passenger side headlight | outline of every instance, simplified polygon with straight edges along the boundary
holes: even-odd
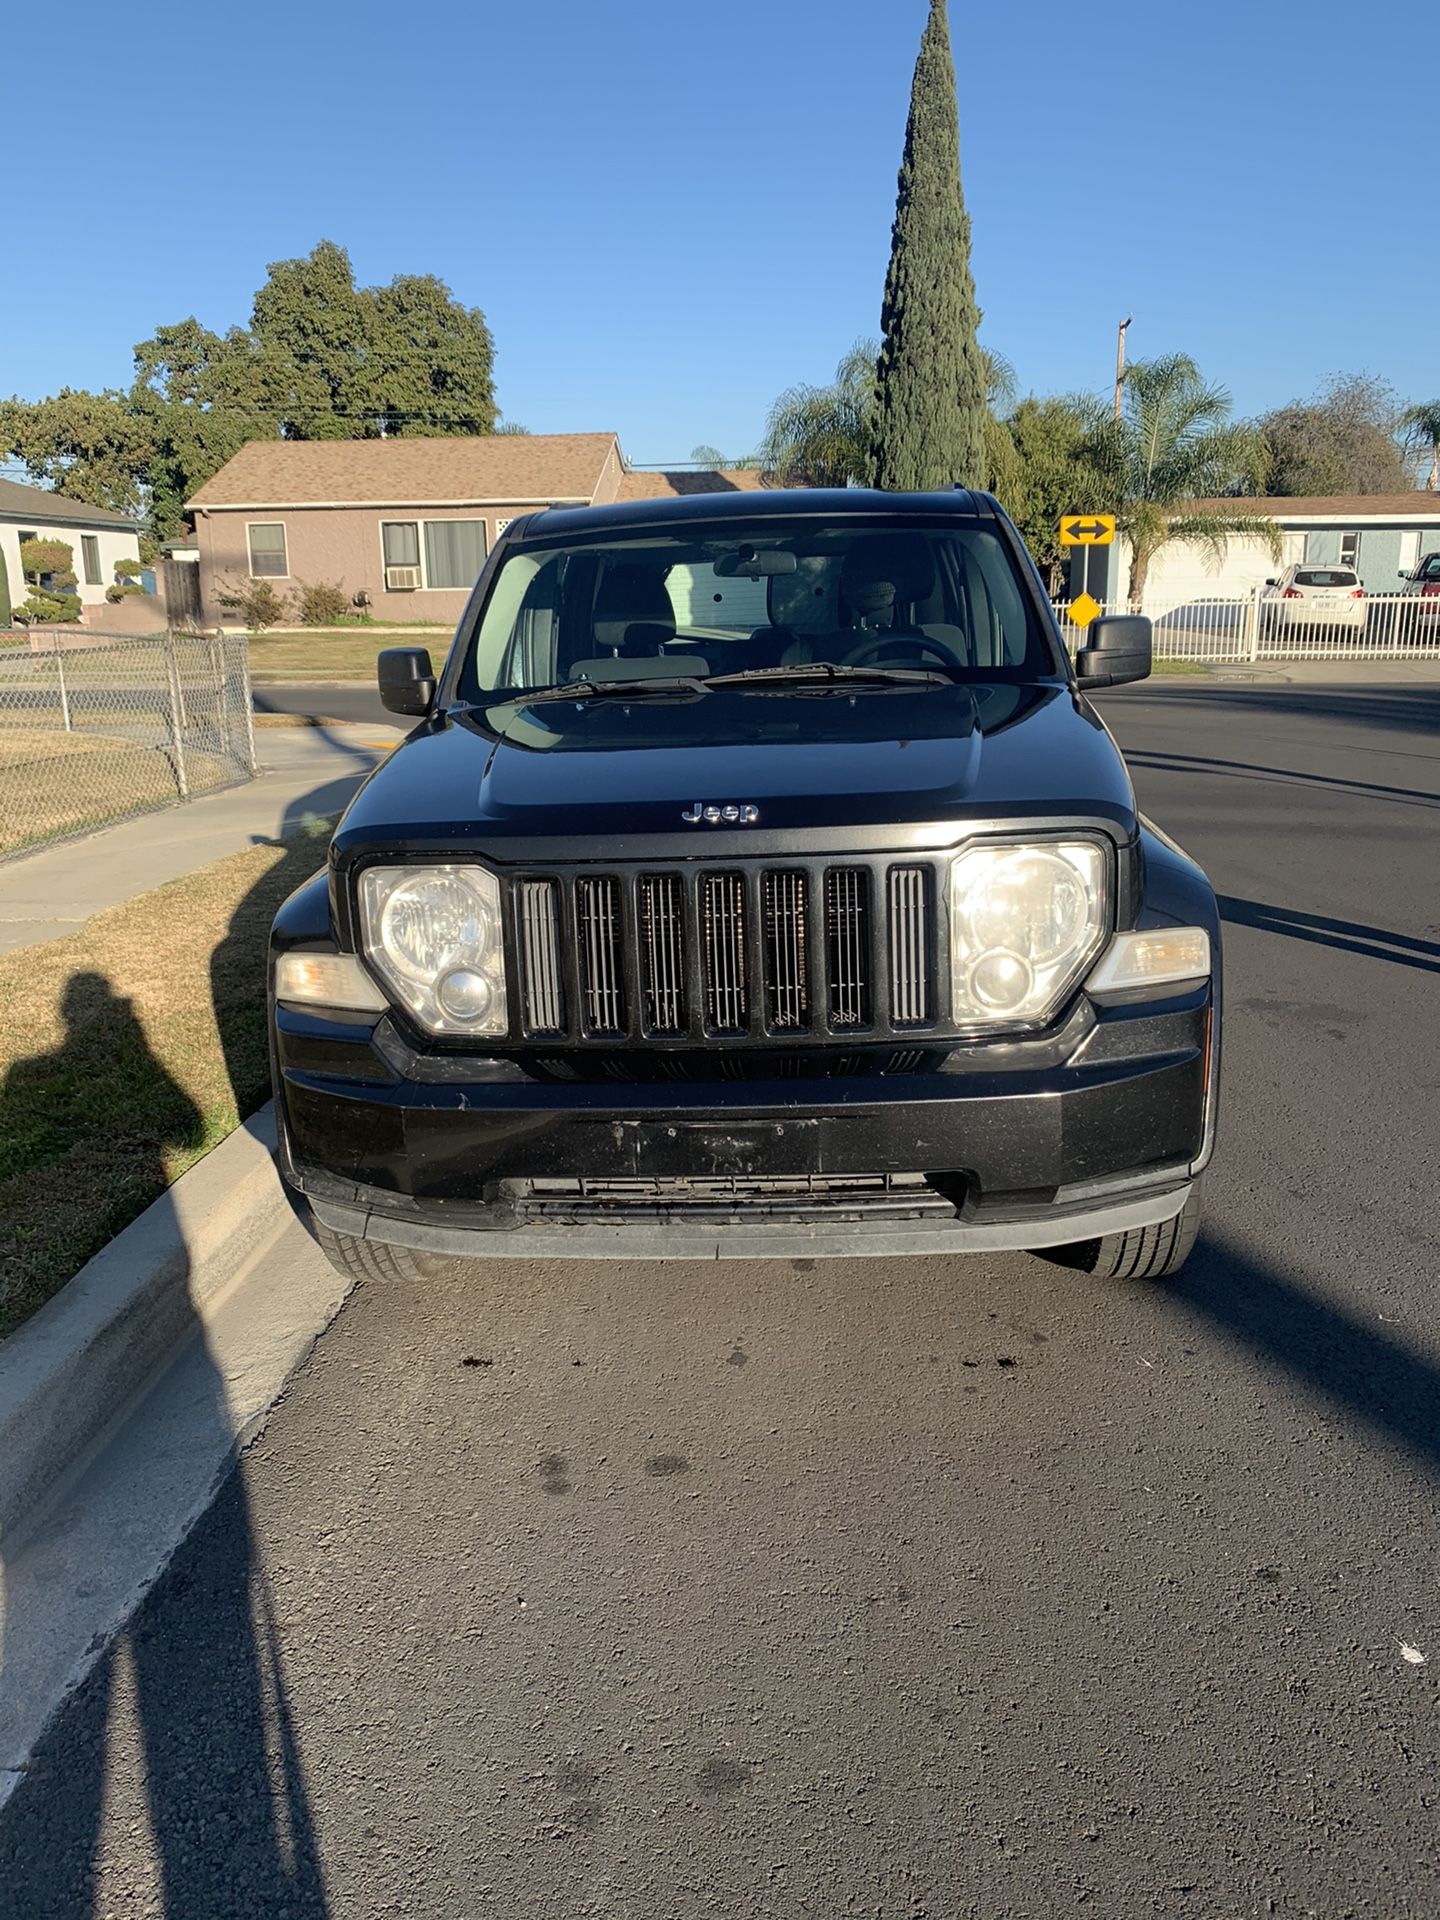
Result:
[[[410,867],[376,866],[363,871],[360,882],[362,944],[368,958],[393,995],[428,1031],[440,1035],[496,1035],[508,1030],[499,882],[488,870],[469,865],[431,864]]]
[[[1056,841],[1019,845],[977,845],[958,855],[951,868],[951,909],[953,1017],[960,1026],[1038,1025],[1050,1016],[1093,959],[1108,933],[1107,860],[1099,845],[1090,841]]]

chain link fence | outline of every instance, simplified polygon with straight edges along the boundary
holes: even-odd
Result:
[[[141,639],[99,635],[31,633],[28,644],[0,647],[0,860],[136,815],[254,778],[255,757],[247,640],[242,636],[177,634]]]

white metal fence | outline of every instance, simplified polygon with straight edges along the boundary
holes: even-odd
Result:
[[[144,639],[46,634],[39,649],[27,643],[0,646],[0,859],[128,817],[251,778],[256,771],[247,642],[243,636],[177,634]]]
[[[1366,596],[1358,618],[1324,620],[1305,612],[1304,603],[1284,601],[1255,592],[1243,597],[1195,597],[1180,601],[1146,598],[1142,611],[1152,620],[1155,657],[1210,663],[1233,663],[1269,659],[1387,659],[1440,656],[1440,595],[1403,594]],[[1084,644],[1084,631],[1069,621],[1063,604],[1055,609],[1069,650]],[[1105,613],[1130,611],[1122,604],[1104,606]]]

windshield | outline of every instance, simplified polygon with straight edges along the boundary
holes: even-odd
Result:
[[[1060,673],[1059,662],[1030,606],[1017,566],[994,531],[972,524],[892,528],[759,520],[554,546],[520,546],[503,562],[464,662],[460,692],[468,700],[576,683],[635,682],[756,674],[758,685],[772,684],[788,670],[818,677],[822,667],[926,670],[943,680],[1019,680]]]

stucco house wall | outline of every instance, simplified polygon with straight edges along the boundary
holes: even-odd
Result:
[[[413,590],[394,591],[386,589],[381,527],[384,522],[468,521],[482,525],[487,555],[504,523],[547,503],[533,500],[497,503],[482,510],[398,501],[384,507],[289,507],[266,510],[197,509],[196,524],[202,599],[207,623],[234,624],[238,615],[220,605],[220,594],[250,580],[249,530],[253,523],[285,528],[286,574],[266,577],[279,595],[293,598],[302,584],[335,583],[351,598],[361,589],[370,597],[366,610],[378,621],[457,621],[470,589],[422,586]]]

